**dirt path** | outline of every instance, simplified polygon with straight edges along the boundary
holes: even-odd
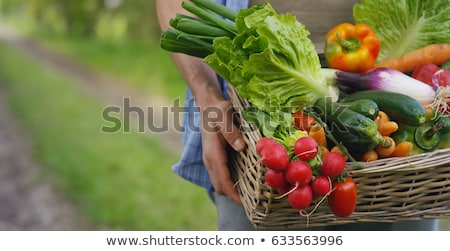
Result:
[[[55,189],[52,181],[45,169],[35,162],[32,156],[30,144],[25,134],[20,130],[20,126],[9,111],[7,103],[7,90],[0,88],[0,231],[9,230],[86,230],[93,229],[87,219],[80,215],[72,204],[61,196]]]
[[[66,199],[55,188],[54,183],[47,170],[41,166],[33,159],[31,147],[26,133],[22,131],[18,123],[8,109],[7,90],[0,88],[0,231],[9,230],[93,230],[94,228],[84,216]],[[161,108],[171,104],[162,98],[144,96],[137,91],[129,88],[124,83],[110,77],[99,74],[66,58],[59,54],[34,42],[21,37],[0,23],[0,40],[6,41],[9,45],[16,48],[28,56],[38,59],[41,64],[62,74],[75,81],[87,94],[92,95],[104,102],[105,106],[114,106],[123,107],[124,98],[130,98],[131,105],[144,107],[153,106],[155,125],[161,125],[162,117]],[[181,151],[181,142],[179,134],[168,124],[169,131],[165,133],[159,133],[154,135],[164,138],[165,146],[172,151]],[[163,121],[170,124],[173,120]]]

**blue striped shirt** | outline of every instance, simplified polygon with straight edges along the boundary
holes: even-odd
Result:
[[[176,174],[185,179],[210,191],[214,190],[207,171],[203,163],[200,126],[200,116],[198,107],[190,90],[187,89],[184,110],[182,135],[183,149],[180,160],[172,168]],[[237,10],[248,7],[248,0],[217,0],[215,1],[232,9]],[[224,94],[224,98],[227,98],[226,91],[227,83],[220,79],[221,88]]]

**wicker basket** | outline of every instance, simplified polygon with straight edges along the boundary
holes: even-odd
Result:
[[[276,198],[281,194],[264,184],[264,174],[267,168],[261,165],[251,168],[258,159],[255,149],[255,143],[261,136],[257,128],[244,120],[242,113],[249,104],[246,100],[238,96],[236,90],[230,86],[229,94],[237,116],[237,121],[243,134],[248,147],[245,151],[239,153],[231,152],[231,160],[233,173],[237,182],[244,208],[251,223],[258,229],[290,229],[321,226],[325,226],[361,222],[387,222],[428,219],[450,218],[450,149],[444,149],[409,157],[380,159],[372,162],[364,163],[365,168],[356,170],[349,170],[350,174],[357,183],[358,189],[358,194],[356,210],[351,216],[343,218],[336,218],[328,208],[325,199],[309,217],[300,216],[298,211],[290,207],[286,198]],[[313,205],[307,211],[312,210]]]

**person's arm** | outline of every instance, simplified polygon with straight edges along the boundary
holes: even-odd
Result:
[[[220,88],[216,73],[204,63],[202,59],[179,53],[172,53],[171,55],[177,67],[191,90],[200,109],[202,121],[202,134],[203,156],[204,163],[207,169],[216,192],[220,194],[225,194],[232,200],[236,202],[240,201],[237,190],[234,186],[229,170],[226,149],[228,143],[237,151],[243,150],[245,146],[242,136],[238,129],[234,125],[232,119],[232,106],[231,102],[224,100],[222,92]],[[181,7],[182,0],[156,0],[156,4],[159,24],[162,30],[169,28],[169,20],[177,13],[182,13],[187,14],[185,10]]]

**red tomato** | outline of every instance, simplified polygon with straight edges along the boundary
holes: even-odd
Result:
[[[328,203],[331,210],[335,216],[340,217],[346,217],[351,215],[356,208],[357,190],[356,184],[354,180],[350,177],[346,177],[345,182],[339,182],[337,181],[333,182],[333,189],[334,189],[331,193],[328,198]]]
[[[312,117],[305,114],[304,115],[300,109],[299,111],[298,111],[292,115],[294,120],[294,124],[299,130],[308,131],[309,131],[312,125],[315,121],[316,120]]]

